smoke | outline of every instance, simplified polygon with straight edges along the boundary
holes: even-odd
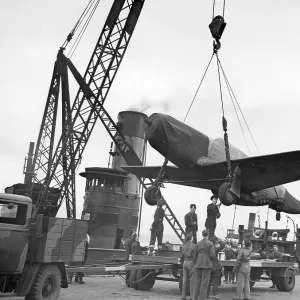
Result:
[[[136,111],[138,112],[145,113],[149,111],[151,109],[159,109],[163,111],[161,112],[168,112],[171,106],[171,99],[168,99],[161,101],[158,102],[152,101],[146,98],[142,98],[140,101],[140,102],[133,104],[128,107],[128,110]]]

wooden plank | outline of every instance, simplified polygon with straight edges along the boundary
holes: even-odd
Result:
[[[132,255],[132,261],[150,262],[170,263],[173,264],[180,264],[180,259],[175,257],[166,257],[156,256],[138,255]]]

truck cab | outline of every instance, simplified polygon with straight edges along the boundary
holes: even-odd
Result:
[[[84,261],[87,238],[87,222],[82,220],[50,217],[38,214],[32,219],[32,200],[28,197],[14,194],[0,193],[0,291],[1,297],[4,295],[11,296],[15,295],[24,296],[26,300],[36,300],[45,299],[52,300],[57,299],[61,287],[67,289],[68,285],[65,267],[65,263]]]
[[[32,200],[28,197],[17,195],[0,193],[0,241],[1,239],[0,248],[0,274],[21,274],[23,270],[27,254],[29,239],[29,221],[31,217],[32,205]]]

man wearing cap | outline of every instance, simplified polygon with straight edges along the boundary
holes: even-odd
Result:
[[[195,213],[196,207],[196,205],[195,204],[191,204],[190,207],[190,212],[186,214],[184,220],[185,220],[186,230],[186,236],[188,233],[192,233],[193,239],[194,244],[197,244],[197,235],[198,227],[197,218],[197,214]]]
[[[276,259],[276,261],[280,262],[282,258],[282,254],[279,252],[278,247],[277,245],[273,245],[273,249],[268,256],[268,259]],[[270,277],[271,274],[272,286],[269,287],[272,288],[276,288],[276,285],[274,277],[272,274],[271,270],[269,271],[267,271],[267,273]]]
[[[181,256],[180,261],[183,267],[183,277],[182,294],[182,298],[180,299],[186,299],[186,297],[188,290],[188,286],[189,288],[190,295],[192,299],[192,296],[194,287],[194,283],[193,266],[194,266],[193,261],[194,252],[196,247],[194,243],[192,241],[193,235],[191,232],[186,235],[186,242],[183,247]]]
[[[157,208],[154,215],[154,220],[150,228],[151,234],[149,249],[149,254],[152,255],[156,239],[157,239],[158,249],[160,250],[162,246],[163,234],[164,228],[163,224],[163,220],[165,215],[165,211],[162,207],[163,203],[163,199],[161,199],[157,201]]]
[[[132,248],[132,244],[135,239],[137,235],[134,229],[131,229],[129,234],[129,238],[126,239],[125,244],[126,254],[126,258],[124,259],[129,260],[129,255],[133,253],[131,252]]]
[[[193,258],[194,268],[195,281],[194,288],[193,299],[197,300],[200,293],[200,300],[205,300],[211,272],[213,266],[212,262],[215,257],[215,251],[214,246],[212,242],[208,240],[208,230],[204,230],[202,233],[203,239],[197,243],[195,249]]]
[[[216,219],[218,219],[221,215],[219,211],[219,208],[217,204],[218,197],[215,195],[214,194],[211,198],[212,203],[207,206],[207,216],[205,224],[206,229],[209,230],[209,236],[210,238],[214,236],[215,235],[216,223]]]
[[[210,280],[207,292],[207,298],[209,298],[209,293],[212,286],[212,290],[213,294],[212,299],[219,299],[218,294],[218,288],[221,276],[221,273],[222,267],[220,264],[218,257],[218,253],[223,250],[225,246],[225,242],[220,240],[215,236],[213,236],[210,240],[214,245],[215,253],[215,257],[212,262],[213,263],[213,267],[211,273]]]

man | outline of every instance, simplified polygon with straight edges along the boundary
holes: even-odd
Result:
[[[141,249],[139,239],[136,234],[135,234],[133,238],[133,240],[131,248],[131,254],[134,255],[140,255],[141,253]]]
[[[268,259],[275,259],[277,261],[281,261],[282,255],[279,251],[277,245],[275,245],[274,244],[273,249],[268,256]],[[271,284],[270,288],[276,288],[276,284],[274,279],[274,275],[273,277],[272,274],[271,270],[266,273],[270,276],[271,273],[272,286]]]
[[[234,283],[234,277],[235,277],[232,271],[233,267],[234,266],[224,266],[224,276],[225,278],[224,283],[230,283],[230,282]],[[225,260],[229,260],[234,259],[236,258],[235,253],[231,247],[231,245],[229,241],[225,246],[224,252],[225,254]]]
[[[250,264],[250,260],[252,251],[251,242],[250,240],[245,240],[245,248],[241,248],[238,253],[237,260],[235,265],[233,268],[233,272],[237,274],[237,283],[236,296],[233,300],[250,300],[250,273],[251,269]]]
[[[192,241],[193,235],[191,232],[186,235],[186,242],[182,249],[182,253],[180,261],[183,266],[183,276],[182,295],[182,299],[186,299],[187,291],[189,285],[190,293],[190,297],[192,298],[193,291],[194,285],[194,278],[192,270],[193,270],[193,259],[194,253],[196,246],[195,246]]]
[[[185,220],[186,230],[186,236],[188,233],[192,233],[193,237],[193,240],[194,244],[197,244],[197,235],[198,227],[197,218],[197,214],[195,213],[196,209],[196,205],[195,204],[191,204],[190,207],[190,212],[186,214],[184,220]]]
[[[238,250],[238,245],[236,241],[233,241],[232,243],[232,247],[231,245],[234,254],[233,255],[233,259],[236,259],[238,254],[239,248]],[[236,284],[235,278],[236,280],[236,274],[232,272],[232,284]]]
[[[205,300],[211,272],[213,266],[212,261],[215,257],[215,253],[214,246],[212,242],[208,240],[208,235],[209,233],[207,229],[202,232],[203,239],[195,245],[196,246],[193,258],[194,267],[195,283],[194,288],[193,299],[197,300],[200,293],[200,300]]]
[[[164,231],[163,220],[165,215],[165,211],[162,207],[163,203],[163,199],[159,199],[158,201],[157,199],[157,208],[154,215],[154,220],[150,229],[151,233],[150,243],[149,250],[149,254],[152,255],[153,253],[155,242],[157,238],[158,249],[160,250],[162,248],[163,232]]]
[[[260,248],[256,251],[260,254],[260,258],[263,259],[267,259],[268,254],[266,249],[266,245],[264,242],[261,247],[262,248]]]
[[[205,224],[206,229],[209,230],[209,236],[210,238],[214,236],[215,235],[216,223],[216,219],[218,219],[221,215],[219,211],[219,206],[218,208],[217,203],[218,197],[215,195],[214,194],[211,198],[212,203],[207,206],[207,216]]]
[[[85,251],[84,259],[83,261],[78,263],[79,262],[70,262],[69,265],[72,266],[84,265],[87,259],[88,250],[88,246],[90,242],[90,238],[88,234],[87,234],[86,238]],[[75,282],[77,282],[80,284],[84,284],[85,282],[83,281],[84,273],[82,272],[77,272],[75,275]],[[73,279],[74,273],[69,273],[68,276],[68,283],[71,284]]]
[[[214,245],[215,252],[215,256],[212,262],[213,263],[213,267],[211,273],[210,280],[207,292],[207,294],[206,298],[210,298],[209,296],[211,285],[212,287],[213,294],[212,299],[219,299],[218,294],[218,288],[221,277],[221,273],[222,267],[219,262],[218,255],[219,252],[223,250],[225,246],[225,242],[224,242],[220,240],[215,236],[210,239],[210,240]]]
[[[129,255],[132,254],[132,244],[134,240],[136,237],[136,235],[135,230],[131,229],[129,235],[130,235],[129,238],[126,239],[125,243],[126,255],[125,260],[128,261],[129,259]]]

